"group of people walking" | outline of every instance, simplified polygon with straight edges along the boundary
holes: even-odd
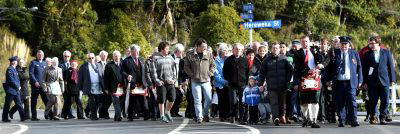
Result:
[[[7,70],[6,81],[3,85],[6,93],[2,122],[10,122],[9,117],[13,119],[13,114],[18,110],[22,121],[28,119],[39,121],[36,110],[37,102],[39,95],[46,106],[44,119],[54,120],[75,118],[71,109],[72,103],[76,102],[77,118],[96,120],[100,118],[110,119],[108,110],[112,104],[115,110],[114,121],[122,121],[124,116],[129,122],[142,116],[144,120],[159,120],[164,123],[173,122],[173,117],[182,117],[179,113],[180,105],[185,95],[187,103],[185,117],[193,118],[196,123],[210,122],[210,116],[219,117],[219,121],[243,124],[265,124],[271,121],[276,125],[302,122],[303,127],[319,128],[319,123],[338,123],[338,128],[347,125],[354,127],[359,126],[357,119],[357,108],[356,97],[359,91],[367,94],[366,106],[369,115],[366,119],[372,124],[380,123],[384,125],[391,120],[388,109],[389,95],[389,87],[395,83],[395,72],[392,56],[388,49],[384,47],[379,36],[375,35],[368,38],[368,45],[358,53],[352,46],[351,38],[347,36],[342,36],[329,40],[324,38],[319,41],[319,46],[311,42],[309,36],[303,36],[298,40],[294,40],[290,44],[274,42],[270,44],[255,42],[248,47],[238,43],[231,45],[224,43],[218,43],[215,50],[208,46],[207,41],[201,38],[195,41],[192,48],[186,50],[182,44],[176,44],[172,46],[167,42],[160,42],[152,55],[146,59],[140,56],[140,46],[135,44],[126,49],[124,57],[119,51],[112,52],[112,60],[107,60],[107,51],[101,51],[98,59],[94,53],[89,53],[84,63],[80,67],[77,60],[71,60],[71,52],[67,51],[63,53],[63,62],[59,64],[57,57],[44,59],[44,52],[39,50],[36,56],[27,69],[24,59],[14,57],[10,57],[10,65]],[[81,101],[83,95],[88,97],[88,103],[84,108]],[[15,105],[9,112],[10,104],[14,99]],[[28,81],[31,86],[31,93],[29,96]],[[380,100],[379,112],[377,109],[378,100]],[[64,103],[61,109],[61,98]]]

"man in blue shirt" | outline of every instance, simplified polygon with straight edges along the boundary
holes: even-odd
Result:
[[[10,107],[11,102],[14,100],[16,106],[20,115],[21,121],[25,121],[26,119],[24,115],[24,113],[20,96],[20,94],[19,90],[21,89],[20,82],[16,68],[17,64],[17,58],[16,56],[9,58],[10,64],[11,65],[7,68],[6,75],[6,83],[3,83],[3,87],[5,90],[6,94],[4,106],[3,108],[2,119],[3,122],[10,122],[10,120],[8,118]]]
[[[46,94],[41,86],[44,81],[43,78],[44,70],[47,65],[46,61],[44,59],[44,52],[41,50],[40,49],[37,53],[36,59],[32,61],[29,67],[30,82],[32,90],[31,97],[31,110],[32,116],[31,120],[34,121],[38,121],[36,108],[37,102],[39,95],[40,95],[44,104],[46,105],[48,101]],[[47,118],[47,115],[45,115],[45,118]]]

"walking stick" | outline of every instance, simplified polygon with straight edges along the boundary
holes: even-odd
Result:
[[[127,86],[126,90],[126,94],[124,95],[126,95],[125,102],[125,114],[128,114],[129,101],[130,95],[130,82],[129,80]]]

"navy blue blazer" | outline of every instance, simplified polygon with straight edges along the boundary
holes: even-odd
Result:
[[[361,84],[363,82],[363,78],[361,62],[358,54],[355,50],[351,49],[348,50],[348,51],[350,62],[350,78],[351,88],[356,89],[360,83]],[[340,67],[342,60],[342,53],[340,49],[336,49],[338,50],[335,50],[334,55],[331,60],[330,63],[331,67],[330,67],[328,72],[327,73],[329,74],[327,78],[330,80],[332,80],[333,85],[335,87],[337,78],[340,72]]]
[[[6,74],[6,83],[2,86],[4,86],[4,89],[7,94],[16,95],[18,95],[20,86],[20,82],[17,70],[15,70],[17,69],[11,66],[10,65],[7,69]]]
[[[393,60],[391,53],[388,50],[380,48],[380,55],[379,64],[377,68],[373,66],[375,66],[376,62],[375,63],[374,51],[368,51],[365,55],[364,59],[363,60],[363,66],[364,80],[365,78],[364,84],[367,84],[373,86],[379,86],[377,85],[386,86],[390,86],[391,82],[395,82],[395,70]],[[374,67],[372,75],[368,75],[371,66],[373,69]]]
[[[37,82],[42,83],[44,82],[43,78],[44,72],[44,70],[47,65],[46,61],[44,61],[44,60],[40,63],[38,59],[34,60],[33,60],[30,65],[29,68],[30,83],[33,84]]]
[[[62,70],[64,73],[64,71],[69,69],[70,66],[71,68],[71,64],[69,67],[67,67],[66,62],[61,62],[63,63],[59,64],[59,66]]]
[[[90,63],[86,62],[79,68],[78,75],[78,85],[77,83],[78,89],[82,91],[84,95],[88,95],[92,93],[90,93],[91,86],[91,82],[89,68],[89,64]],[[102,75],[99,74],[100,87],[101,89],[99,90],[104,91],[104,86],[103,79]],[[97,65],[97,64],[95,65],[99,68]]]

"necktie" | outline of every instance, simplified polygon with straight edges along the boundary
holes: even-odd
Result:
[[[66,63],[67,70],[70,66],[69,63]]]
[[[306,54],[304,64],[308,66],[309,54],[307,48],[306,50]]]
[[[135,63],[137,67],[138,65],[138,58],[135,58]]]
[[[343,52],[342,57],[341,71],[341,74],[345,74],[345,70],[346,58],[346,53]]]

